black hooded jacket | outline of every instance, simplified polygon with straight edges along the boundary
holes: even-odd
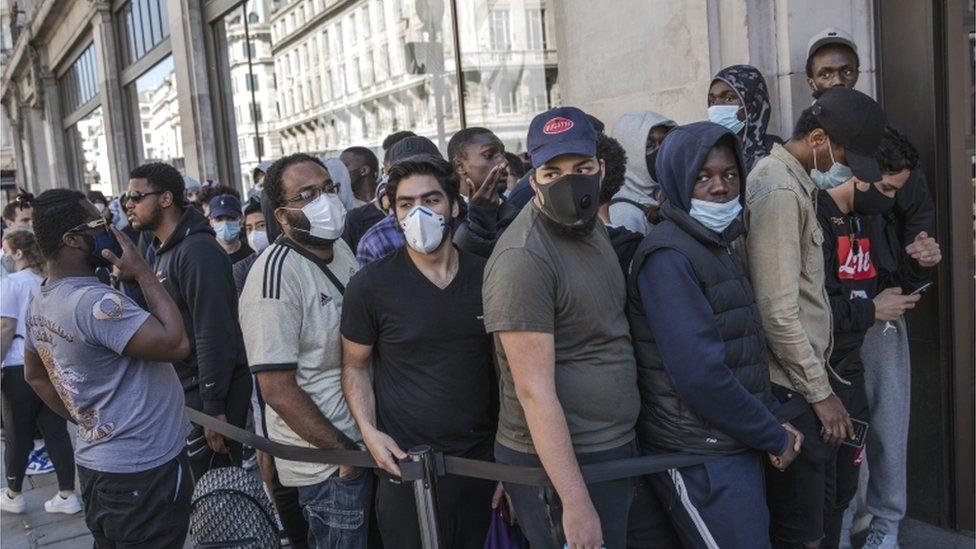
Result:
[[[239,375],[248,375],[243,341],[238,320],[238,300],[229,257],[216,241],[215,235],[206,219],[196,208],[186,207],[173,233],[165,243],[154,242],[156,275],[179,307],[191,346],[191,353],[186,359],[172,363],[186,392],[199,388],[204,412],[212,415],[225,413],[226,400],[231,380]]]

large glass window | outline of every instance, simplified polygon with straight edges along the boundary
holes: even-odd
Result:
[[[94,45],[90,44],[83,51],[60,79],[58,84],[61,96],[63,113],[69,114],[96,97],[99,92],[99,84],[96,71]]]
[[[185,167],[185,160],[183,155],[178,97],[172,56],[168,56],[125,88],[137,143],[138,163],[159,161],[169,163],[182,171]]]
[[[83,191],[96,190],[108,196],[113,195],[108,159],[106,137],[104,130],[101,107],[97,107],[83,118],[67,129],[67,137],[70,168],[77,181],[81,183]]]
[[[461,127],[462,112],[468,125],[486,126],[495,131],[512,150],[523,150],[526,130],[532,115],[559,103],[549,0],[457,0],[457,15],[448,0],[363,0],[341,3],[312,0],[247,0],[213,23],[217,38],[219,85],[229,128],[226,142],[239,145],[233,162],[240,167],[240,179],[248,187],[252,170],[260,161],[299,151],[331,156],[352,145],[363,145],[378,150],[386,134],[407,129],[429,137],[445,151],[448,138]],[[457,58],[461,60],[463,86],[458,86]],[[456,16],[460,36],[453,34]]]
[[[128,65],[140,59],[157,45],[164,41],[169,36],[168,17],[168,5],[167,0],[131,0],[122,9],[120,14],[122,19],[124,29],[121,35],[124,57],[123,64]]]

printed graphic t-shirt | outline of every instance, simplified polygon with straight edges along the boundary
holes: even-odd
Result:
[[[69,277],[41,286],[30,305],[27,320],[27,349],[40,357],[54,386],[77,425],[76,461],[78,465],[101,472],[116,473],[141,472],[161,465],[172,459],[183,449],[190,427],[185,411],[183,391],[172,365],[127,357],[121,354],[130,340],[150,315],[128,297],[92,277]]]

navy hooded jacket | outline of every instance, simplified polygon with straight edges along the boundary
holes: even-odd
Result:
[[[635,255],[630,282],[629,314],[637,355],[642,404],[638,433],[643,449],[729,455],[751,448],[779,455],[784,451],[789,437],[770,410],[777,405],[769,391],[769,376],[761,321],[747,274],[731,243],[745,231],[742,222],[737,219],[720,235],[689,216],[693,189],[699,172],[712,148],[724,138],[733,146],[740,168],[740,201],[744,201],[745,174],[738,143],[727,129],[710,122],[701,122],[672,129],[662,145],[656,161],[657,177],[667,201],[662,208],[663,221],[653,227]]]

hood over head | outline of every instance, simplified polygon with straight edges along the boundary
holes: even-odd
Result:
[[[771,110],[768,91],[763,77],[759,70],[749,65],[734,65],[721,70],[711,81],[722,80],[735,91],[742,103],[746,116],[744,132],[742,138],[742,154],[745,160],[746,171],[749,171],[758,160],[768,155],[770,151],[766,138],[766,132],[770,118]]]
[[[185,204],[182,215],[172,235],[164,243],[154,242],[158,248],[155,253],[157,257],[162,254],[174,248],[185,239],[193,234],[200,233],[206,233],[214,238],[215,234],[208,220],[198,208]]]
[[[698,174],[712,148],[723,138],[727,138],[734,148],[740,170],[740,188],[739,201],[744,207],[746,176],[740,145],[734,134],[723,126],[706,121],[680,126],[672,130],[665,139],[657,156],[655,167],[662,190],[671,205],[685,212],[690,212],[692,194]]]
[[[344,163],[337,157],[320,157],[333,181],[339,185],[339,191],[338,193],[340,200],[348,212],[356,207],[354,200],[355,198],[351,185],[351,177]]]
[[[654,111],[639,111],[624,114],[614,123],[610,135],[618,141],[626,152],[627,160],[624,187],[631,195],[638,195],[647,197],[649,202],[653,202],[650,197],[654,188],[658,186],[656,181],[650,175],[647,164],[646,143],[651,129],[656,126],[674,127],[678,125],[672,120]]]

